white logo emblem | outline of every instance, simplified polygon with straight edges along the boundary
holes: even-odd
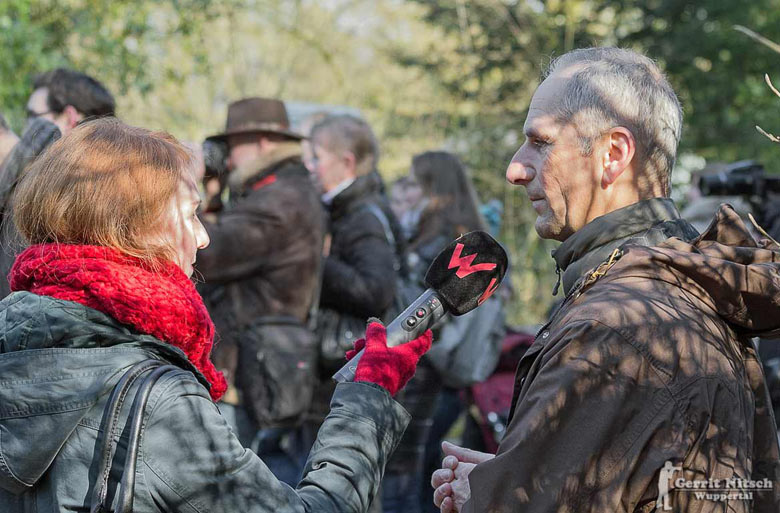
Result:
[[[672,509],[670,502],[670,485],[675,471],[682,471],[682,466],[674,466],[670,461],[666,461],[664,466],[660,471],[658,486],[659,493],[656,505],[656,510],[671,511]]]

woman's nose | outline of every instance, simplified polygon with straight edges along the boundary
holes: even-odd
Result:
[[[196,235],[196,239],[197,249],[201,250],[206,248],[210,244],[210,239],[206,230],[202,223],[198,222],[199,229]]]

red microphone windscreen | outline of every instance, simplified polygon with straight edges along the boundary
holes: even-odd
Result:
[[[454,315],[461,315],[470,311],[478,306],[494,293],[503,279],[508,266],[508,258],[506,252],[498,242],[486,232],[474,231],[461,236],[440,252],[428,269],[425,278],[426,284],[437,292],[448,311]]]

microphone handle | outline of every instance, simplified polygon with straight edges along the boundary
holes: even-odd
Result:
[[[387,326],[387,347],[393,347],[411,341],[423,334],[426,330],[435,326],[446,314],[446,310],[435,290],[430,288],[425,291],[408,307]],[[358,363],[365,350],[363,349],[343,366],[338,372],[334,374],[333,379],[338,382],[349,382],[354,381]]]

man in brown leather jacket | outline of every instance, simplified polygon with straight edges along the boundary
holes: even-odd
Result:
[[[769,240],[757,243],[735,212],[725,204],[701,236],[680,216],[669,197],[669,179],[682,126],[682,110],[672,89],[653,61],[632,51],[612,48],[596,48],[572,51],[555,60],[547,77],[534,94],[524,128],[526,139],[507,169],[507,180],[524,187],[538,215],[535,228],[541,237],[563,241],[554,256],[566,299],[540,331],[519,365],[510,422],[496,455],[478,453],[446,444],[443,468],[433,473],[434,501],[444,512],[629,512],[780,511],[780,459],[774,421],[764,377],[751,336],[780,333],[780,246]]]
[[[247,98],[229,105],[226,131],[210,139],[227,142],[228,150],[230,200],[222,211],[204,216],[204,225],[211,240],[209,247],[199,253],[196,269],[205,281],[203,292],[217,329],[218,339],[214,357],[216,364],[224,369],[238,393],[228,394],[228,401],[239,403],[250,418],[253,428],[285,428],[295,426],[308,408],[315,377],[316,344],[305,324],[318,282],[324,223],[324,214],[317,193],[301,160],[301,136],[289,130],[285,105],[277,99]]]

